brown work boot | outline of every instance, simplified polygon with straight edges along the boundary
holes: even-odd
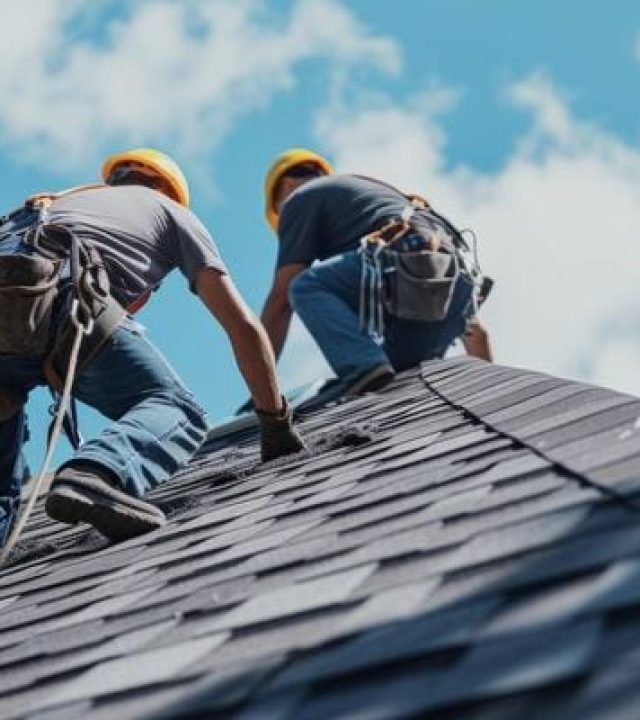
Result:
[[[124,492],[115,476],[100,464],[87,462],[70,464],[63,467],[55,476],[45,504],[46,513],[52,518],[66,524],[88,523],[112,541],[122,541],[162,527],[166,524],[166,518],[162,510]]]
[[[387,363],[375,366],[364,371],[348,383],[345,393],[345,397],[350,397],[376,391],[381,389],[390,383],[395,379],[395,370]]]

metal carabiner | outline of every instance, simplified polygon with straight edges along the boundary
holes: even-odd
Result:
[[[83,324],[79,318],[80,303],[78,298],[74,298],[71,305],[70,316],[73,325],[85,335],[89,335],[93,332],[94,326],[94,322],[93,318],[89,316],[87,320],[87,325]]]

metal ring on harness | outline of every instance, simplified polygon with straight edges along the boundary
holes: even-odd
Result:
[[[92,316],[87,314],[87,320],[86,325],[80,320],[79,316],[80,302],[78,298],[73,298],[70,311],[70,319],[73,325],[85,335],[89,335],[94,331],[95,322]]]

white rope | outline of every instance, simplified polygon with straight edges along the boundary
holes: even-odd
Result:
[[[366,238],[361,241],[360,251],[362,263],[359,297],[359,329],[367,334],[377,344],[381,346],[384,342],[384,310],[382,302],[383,284],[383,265],[381,257],[384,247],[383,245],[377,245],[372,251],[367,245]]]
[[[384,247],[381,245],[375,249],[373,260],[372,295],[373,311],[373,324],[371,336],[374,341],[377,345],[383,345],[384,341],[384,311],[382,298],[383,294],[383,266],[381,256]],[[373,287],[375,282],[375,289]]]
[[[360,286],[359,309],[359,328],[362,332],[366,326],[366,310],[365,312],[367,278],[368,270],[367,265],[366,242],[366,238],[362,238],[360,242],[361,246],[359,251],[361,255],[361,275]]]
[[[370,259],[369,272],[369,305],[368,309],[369,317],[369,322],[368,333],[371,339],[375,338],[376,327],[376,295],[377,281],[375,259],[375,249],[374,254]]]
[[[83,335],[88,333],[86,328],[74,319],[77,329],[70,355],[69,363],[63,391],[59,405],[44,461],[36,479],[33,484],[33,489],[23,513],[13,529],[0,557],[0,564],[3,564],[17,543],[33,509],[42,487],[58,442],[64,418],[67,411],[71,396],[71,392],[76,372],[78,358]]]

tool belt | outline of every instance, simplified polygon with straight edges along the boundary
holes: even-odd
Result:
[[[400,319],[422,322],[435,322],[443,320],[447,316],[455,287],[461,271],[460,262],[455,247],[447,247],[443,241],[443,232],[438,224],[434,233],[427,237],[410,223],[413,205],[400,218],[361,239],[362,269],[360,296],[360,323],[379,344],[384,340],[384,313]],[[420,236],[419,249],[411,249],[411,244],[403,243],[412,236]]]
[[[0,256],[0,354],[11,355],[37,355],[45,352],[50,341],[54,304],[58,291],[62,261],[42,257],[16,254]]]
[[[72,342],[78,322],[86,329],[79,357],[78,374],[82,372],[114,333],[126,315],[125,311],[110,294],[108,277],[101,258],[95,250],[85,245],[66,227],[43,223],[39,220],[4,240],[15,244],[19,251],[0,253],[0,354],[20,356],[45,356],[43,370],[48,383],[57,393],[62,390]],[[0,418],[11,417],[23,402],[5,389],[0,388]]]

